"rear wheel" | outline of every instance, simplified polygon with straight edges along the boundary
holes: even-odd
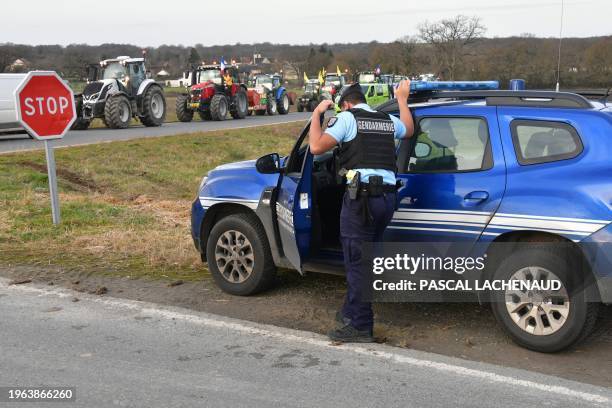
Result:
[[[176,104],[176,109],[177,119],[182,122],[189,122],[193,120],[194,111],[189,108],[187,104],[188,104],[190,99],[189,95],[183,94],[177,95]]]
[[[588,292],[589,287],[583,284],[585,279],[572,256],[565,248],[556,249],[546,245],[531,244],[531,247],[515,251],[502,262],[494,273],[494,280],[510,281],[514,280],[531,282],[535,281],[544,283],[557,280],[561,283],[561,288],[557,290],[510,291],[494,291],[492,307],[495,317],[512,339],[518,344],[529,349],[541,352],[557,352],[578,343],[590,334],[597,319],[599,304],[593,303]]]
[[[209,269],[217,285],[224,291],[231,294],[244,296],[254,294],[268,288],[274,283],[276,272],[268,242],[263,227],[254,214],[236,214],[225,217],[215,224],[210,233],[206,249]]]
[[[129,126],[132,116],[131,107],[128,98],[123,95],[119,95],[117,96],[109,97],[106,102],[104,113],[104,120],[109,128],[118,129],[124,129]]]
[[[288,113],[290,108],[290,101],[286,91],[282,91],[282,92],[279,99],[278,109],[278,113],[283,115]]]
[[[143,100],[143,115],[139,117],[143,124],[148,127],[157,127],[163,124],[166,114],[166,102],[162,90],[157,86],[150,86],[146,91]]]
[[[212,120],[221,121],[226,119],[228,112],[228,103],[227,99],[225,95],[219,94],[215,94],[212,99],[210,105],[210,112]]]
[[[246,117],[248,113],[248,100],[246,92],[242,90],[236,93],[234,97],[234,104],[231,114],[234,119],[242,119]]]

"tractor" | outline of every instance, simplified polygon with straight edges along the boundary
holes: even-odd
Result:
[[[212,120],[221,121],[227,118],[228,112],[235,119],[244,119],[248,113],[248,104],[247,89],[245,85],[239,82],[238,68],[234,66],[221,67],[220,65],[206,65],[195,68],[191,74],[192,83],[188,89],[188,93],[179,95],[176,101],[176,111],[178,120],[182,122],[191,122],[196,111],[202,120]]]
[[[319,81],[316,79],[310,79],[305,83],[304,88],[304,94],[298,99],[297,104],[297,108],[298,112],[302,112],[306,110],[310,112],[314,111],[318,104],[321,100],[321,87]]]
[[[256,115],[263,115],[267,112],[270,115],[277,113],[285,115],[289,112],[290,104],[290,99],[286,90],[282,85],[282,77],[277,74],[272,75],[266,74],[258,74],[249,82],[252,87],[248,89],[249,109],[249,115],[255,112]]]
[[[107,127],[124,129],[128,127],[132,118],[137,117],[143,125],[148,127],[161,126],[164,121],[166,113],[166,103],[162,87],[150,78],[146,70],[144,58],[131,58],[124,55],[113,59],[102,60],[99,64],[90,64],[87,70],[87,84],[82,93],[75,95],[77,118],[71,129],[84,130],[88,128],[94,118],[101,118]]]
[[[335,96],[346,83],[347,83],[345,75],[336,73],[326,73],[322,90],[322,98],[324,99],[333,100]]]

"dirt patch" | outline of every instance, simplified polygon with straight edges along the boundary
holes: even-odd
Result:
[[[59,165],[56,169],[57,178],[60,178],[81,189],[85,189],[94,192],[103,193],[103,189],[92,180],[86,178],[79,174],[73,172],[60,166]],[[18,164],[46,174],[47,172],[47,165],[29,161],[20,161]]]
[[[591,384],[612,387],[610,371],[612,364],[612,307],[605,307],[596,333],[575,349],[555,354],[536,353],[514,345],[498,326],[489,309],[475,304],[375,304],[375,336],[391,345],[427,351],[466,359],[531,370]],[[105,295],[177,306],[263,323],[298,329],[324,333],[333,326],[335,313],[343,301],[345,286],[342,277],[312,274],[302,278],[294,272],[280,272],[277,286],[268,292],[252,297],[234,297],[220,291],[203,268],[201,280],[195,282],[183,281],[177,285],[175,280],[149,280],[109,277],[57,268],[23,267],[0,268],[0,275],[10,278],[31,279],[37,283],[53,283],[85,292],[94,292],[103,287]]]

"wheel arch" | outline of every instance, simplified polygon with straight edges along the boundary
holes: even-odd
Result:
[[[207,256],[206,251],[209,234],[216,223],[221,219],[227,216],[235,214],[244,214],[253,215],[261,224],[261,221],[254,210],[244,204],[228,202],[226,203],[222,203],[214,204],[206,210],[204,217],[200,226],[200,252],[202,261],[207,261]]]
[[[526,230],[520,230],[503,233],[496,237],[487,247],[487,258],[481,280],[485,280],[491,277],[501,262],[512,252],[515,247],[510,244],[539,243],[561,242],[568,245],[572,251],[572,256],[576,256],[577,265],[583,265],[578,269],[588,274],[584,278],[588,280],[587,284],[597,292],[594,295],[600,300],[600,294],[598,286],[596,284],[596,277],[585,253],[578,243],[567,238],[561,235],[549,232]],[[479,291],[479,302],[486,303],[489,299],[485,297]],[[506,245],[494,246],[501,243],[511,245]]]

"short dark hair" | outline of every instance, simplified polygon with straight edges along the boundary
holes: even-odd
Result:
[[[343,102],[347,102],[353,104],[366,103],[367,101],[365,95],[362,93],[358,93],[354,92],[356,93],[351,93],[347,95],[343,98]]]

